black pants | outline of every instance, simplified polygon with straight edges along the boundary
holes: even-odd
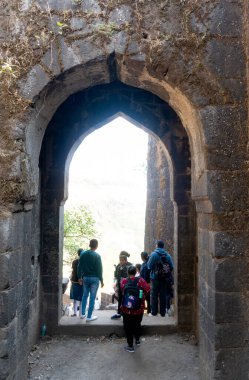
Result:
[[[143,314],[138,315],[134,315],[126,314],[123,313],[123,323],[126,335],[128,346],[131,347],[133,346],[133,339],[134,337],[137,342],[140,338],[141,334],[141,323],[143,316]]]
[[[122,300],[123,296],[122,291],[120,287],[118,287],[118,314],[121,314],[121,310]]]
[[[147,294],[145,298],[147,305],[147,314],[151,313],[151,305],[150,307],[151,304],[150,299],[151,295],[150,297],[150,292],[148,293]]]
[[[167,281],[151,280],[151,311],[152,315],[157,315],[158,311],[158,298],[160,302],[160,315],[165,316],[166,311],[166,307],[167,309],[170,307],[169,302],[170,302],[170,298],[168,297],[170,294],[171,285]]]

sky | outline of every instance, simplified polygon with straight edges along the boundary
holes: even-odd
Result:
[[[141,262],[140,254],[144,249],[144,236],[147,181],[147,162],[148,134],[121,117],[96,130],[85,138],[73,156],[69,169],[69,178],[68,199],[65,205],[65,210],[83,204],[91,211],[96,222],[99,244],[98,251],[101,255],[104,269],[104,281],[107,289],[112,286],[113,273],[114,269],[113,265],[118,263],[118,255],[121,250],[127,250],[131,255],[129,259],[134,264]]]

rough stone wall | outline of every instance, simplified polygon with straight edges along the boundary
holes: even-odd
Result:
[[[166,155],[161,143],[158,142],[154,137],[150,136],[148,143],[147,182],[147,200],[145,226],[145,250],[149,253],[155,249],[155,244],[156,240],[160,239],[164,240],[166,249],[174,256],[174,224],[175,220],[174,215],[173,194],[170,195],[170,189],[172,185],[170,181],[169,163],[167,162]]]
[[[34,1],[30,0],[13,0],[0,3],[0,76],[1,83],[0,104],[1,137],[0,144],[0,165],[1,235],[2,239],[0,259],[3,270],[0,292],[1,318],[0,322],[1,352],[0,378],[18,378],[17,374],[25,365],[29,344],[37,334],[39,327],[35,305],[39,298],[39,264],[36,258],[40,251],[39,237],[39,159],[44,133],[55,111],[68,96],[79,91],[116,80],[149,91],[168,103],[177,112],[188,134],[191,154],[192,198],[195,202],[197,214],[197,246],[199,265],[199,330],[202,379],[248,380],[249,271],[248,232],[248,74],[248,2],[240,0],[229,1],[221,0],[199,1],[171,0],[159,2],[155,0],[114,0],[106,2],[95,0]],[[17,262],[22,254],[22,274],[17,275],[18,281],[11,279],[11,268],[9,258]],[[167,124],[161,123],[157,130],[158,138],[167,137]],[[181,217],[181,226],[186,234],[189,228]],[[22,358],[18,356],[18,342],[22,342]],[[169,143],[166,148],[171,156],[171,147]],[[19,244],[13,244],[19,235]],[[31,260],[34,255],[34,266]]]

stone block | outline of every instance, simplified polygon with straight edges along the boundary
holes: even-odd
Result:
[[[192,294],[194,290],[194,273],[187,273],[185,274],[180,272],[178,275],[178,290],[179,294],[187,294],[191,293]]]
[[[201,370],[203,379],[214,379],[214,357],[215,359],[214,350],[214,345],[212,340],[210,340],[208,335],[207,335],[205,329],[204,331],[200,325],[199,345],[200,347],[200,356]]]
[[[86,40],[82,41],[80,39],[72,43],[72,48],[73,50],[77,55],[79,57],[80,63],[85,63],[92,60],[97,59],[100,57],[105,55],[103,50],[100,49],[93,45],[93,44],[90,40]]]
[[[42,276],[42,281],[43,291],[46,293],[55,294],[58,292],[59,288],[59,280],[58,276],[54,276],[44,275],[46,276]],[[60,285],[61,287],[61,284]]]
[[[21,251],[17,250],[19,251],[11,252],[8,255],[9,261],[9,283],[10,287],[14,287],[17,283],[21,281],[23,277],[22,273],[22,269],[25,264],[23,260],[23,256]]]
[[[42,0],[36,0],[37,5],[42,9],[45,10],[68,10],[72,9],[73,4],[73,0],[60,0],[59,2],[56,0],[49,0],[45,2]]]
[[[78,30],[85,29],[87,26],[86,21],[84,19],[77,17],[73,17],[70,22],[70,25],[73,30]]]
[[[205,280],[200,277],[199,278],[199,303],[200,305],[210,317],[212,319],[214,319],[216,310],[215,309],[215,299],[216,295],[214,290],[209,286]]]
[[[8,341],[6,340],[0,340],[0,358],[4,358],[8,357]]]
[[[120,5],[122,6],[115,7],[115,9],[114,10],[110,12],[109,18],[109,22],[111,22],[119,26],[123,24],[127,24],[133,21],[132,14],[132,10],[130,6],[124,5]]]
[[[207,187],[208,196],[212,204],[213,210],[218,213],[236,211],[234,210],[244,212],[244,210],[248,208],[249,204],[248,191],[248,186],[245,175],[242,171],[240,172],[236,172],[228,171],[224,172],[218,171],[210,171],[207,173],[208,181],[208,189]]]
[[[245,349],[248,344],[249,340],[249,331],[245,324],[243,323],[224,323],[220,324],[216,324],[215,327],[215,349],[218,350],[221,348],[240,348],[245,347]]]
[[[213,39],[208,42],[206,48],[206,54],[204,57],[204,63],[207,68],[214,74],[218,77],[223,78],[245,78],[245,54],[243,46],[240,42],[231,40],[227,41],[222,39],[221,40]]]
[[[19,83],[19,86],[21,94],[28,99],[32,99],[40,93],[45,86],[49,83],[50,79],[49,77],[44,71],[40,65],[37,65],[33,67],[33,68],[29,73],[26,79]]]
[[[74,66],[78,65],[82,62],[81,61],[80,57],[79,57],[71,46],[67,44],[66,43],[62,37],[60,41],[60,46],[62,63],[64,70],[65,71],[69,69]]]
[[[248,308],[247,301],[242,293],[226,293],[217,292],[215,295],[215,323],[233,323],[246,322],[248,319]]]
[[[0,254],[0,291],[6,289],[10,286],[9,277],[9,254],[2,254],[4,253]]]
[[[214,345],[215,341],[215,323],[212,315],[210,316],[204,308],[200,305],[199,312],[199,317],[200,329],[204,331],[205,335],[207,336],[211,344]]]
[[[96,0],[82,0],[81,4],[81,8],[84,12],[88,12],[99,13],[101,12],[101,8]]]
[[[13,320],[14,317],[16,312],[17,304],[16,294],[16,290],[17,289],[14,288],[0,292],[0,327],[4,327]]]
[[[191,308],[181,307],[178,311],[178,326],[181,331],[191,331],[193,327],[193,316],[194,310]]]
[[[208,29],[211,34],[221,36],[240,37],[242,33],[242,22],[243,18],[242,9],[241,5],[239,3],[229,2],[225,0],[220,0],[214,7],[212,3],[212,9],[209,15],[208,19],[206,23]]]
[[[215,287],[216,291],[223,292],[230,292],[249,291],[249,265],[245,258],[238,259],[232,258],[225,259],[215,260]]]
[[[249,355],[249,350],[248,346],[243,348],[228,348],[221,350],[215,351],[215,379],[220,380],[226,379],[227,380],[247,380],[249,372],[249,363],[248,359]]]
[[[31,6],[32,2],[32,0],[21,0],[19,7],[19,8],[21,12],[25,12],[28,11]]]
[[[58,59],[58,52],[55,43],[53,43],[55,42],[51,43],[50,48],[44,56],[42,60],[42,61],[52,73],[54,77],[60,74],[61,70]]]
[[[224,96],[231,99],[233,103],[239,103],[244,101],[244,95],[246,91],[246,82],[244,77],[244,79],[240,78],[241,79],[233,78],[228,78],[230,79],[225,78],[221,78],[220,83],[220,84],[224,90],[225,93]]]
[[[242,147],[247,135],[247,114],[245,109],[240,107],[236,107],[228,105],[220,106],[211,106],[213,105],[202,108],[200,112],[200,116],[204,127],[205,144],[208,146],[227,150],[229,149],[231,153],[236,153],[236,149],[242,145]]]
[[[226,232],[222,231],[210,231],[209,236],[209,243],[210,251],[214,257],[218,258],[235,257],[239,258],[248,256],[249,252],[249,239],[248,235],[239,234]]]
[[[184,205],[188,205],[190,202],[190,192],[183,190],[180,189],[175,191],[175,200],[177,204],[177,205],[181,206]]]
[[[0,358],[0,380],[4,380],[8,379],[8,376],[10,372],[10,361],[8,357],[4,357],[6,358]]]

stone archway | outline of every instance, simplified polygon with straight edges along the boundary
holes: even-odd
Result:
[[[45,1],[18,1],[12,0],[3,10],[1,38],[4,42],[1,47],[7,63],[17,62],[18,72],[11,79],[11,93],[8,74],[0,99],[3,106],[1,149],[1,242],[1,266],[3,275],[0,280],[1,298],[1,335],[3,342],[1,373],[3,378],[16,375],[17,371],[27,373],[27,353],[31,343],[37,339],[39,327],[40,262],[45,240],[40,241],[39,159],[43,137],[47,127],[58,107],[72,94],[117,80],[127,85],[142,89],[156,95],[171,106],[179,116],[188,136],[191,155],[191,190],[197,213],[197,247],[199,264],[200,354],[203,379],[248,379],[248,311],[249,307],[248,284],[248,98],[248,3],[239,1],[229,2],[168,1],[158,5],[155,1],[143,2],[126,1],[106,2],[91,1],[94,11],[90,13],[85,0],[73,5],[71,0],[62,2],[48,1],[50,9]],[[11,266],[14,261],[17,275],[12,275]],[[54,295],[50,294],[51,302],[55,304]],[[46,156],[48,164],[52,157]]]
[[[180,329],[191,330],[194,326],[195,313],[194,308],[194,267],[193,232],[190,227],[194,225],[190,204],[190,185],[191,181],[187,179],[190,175],[190,155],[187,136],[178,117],[166,103],[149,92],[131,87],[118,82],[114,82],[108,85],[97,86],[71,96],[56,112],[48,127],[44,136],[40,159],[41,181],[41,204],[42,258],[42,279],[44,300],[43,317],[52,331],[57,328],[59,316],[61,272],[60,267],[62,242],[60,240],[61,235],[60,208],[64,200],[66,188],[65,179],[66,174],[65,170],[68,154],[72,155],[72,147],[76,148],[83,136],[112,117],[117,113],[121,112],[141,124],[149,131],[160,137],[172,159],[174,169],[172,174],[175,200],[179,210],[177,219],[178,233],[177,250],[175,254],[176,262],[183,263],[177,271],[178,285],[178,324]],[[184,209],[184,214],[180,211]]]

